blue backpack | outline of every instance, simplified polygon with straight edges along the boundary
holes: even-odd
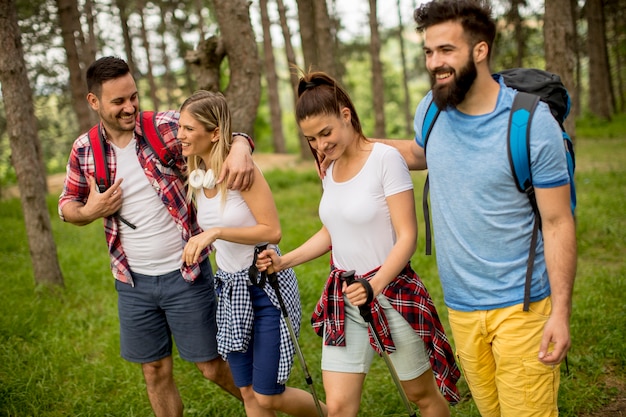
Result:
[[[575,158],[572,140],[566,132],[563,124],[570,111],[571,103],[570,97],[559,76],[539,69],[515,68],[499,72],[507,86],[517,90],[509,118],[508,135],[508,156],[512,173],[519,191],[526,193],[535,215],[535,220],[532,235],[527,266],[524,305],[524,311],[528,311],[530,300],[530,287],[534,262],[538,231],[541,227],[541,220],[535,197],[530,166],[530,128],[535,109],[540,100],[546,102],[550,108],[552,114],[561,127],[563,143],[566,151],[569,176],[570,180],[570,203],[573,214],[576,206],[576,194],[574,182]],[[441,111],[434,102],[431,101],[425,115],[422,130],[425,153],[428,138],[435,122]],[[431,235],[428,202],[429,181],[427,176],[424,186],[423,199],[423,207],[426,226],[426,254],[431,255]]]

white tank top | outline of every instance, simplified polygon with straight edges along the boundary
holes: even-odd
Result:
[[[158,195],[149,182],[139,162],[136,151],[136,140],[134,137],[129,144],[123,148],[112,146],[116,155],[117,165],[116,178],[124,178],[121,186],[123,193],[123,204],[120,212],[121,216],[136,226],[136,230],[131,228],[119,221],[119,233],[124,251],[132,271],[140,274],[156,276],[168,273],[180,268],[182,264],[182,251],[184,243],[181,237],[181,233]]]
[[[203,192],[196,192],[196,200],[199,224],[204,231],[214,227],[245,227],[254,226],[257,222],[239,191],[228,190],[226,202],[222,206],[222,197],[219,191],[215,197],[207,198]],[[254,251],[254,245],[248,245],[230,242],[218,239],[213,244],[216,250],[216,265],[225,272],[233,273],[249,267],[252,262]]]

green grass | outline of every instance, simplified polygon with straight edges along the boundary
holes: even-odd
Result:
[[[0,300],[0,416],[150,416],[151,412],[139,366],[120,359],[116,298],[100,221],[81,228],[60,222],[56,215],[56,196],[50,196],[48,201],[59,257],[65,280],[65,290],[55,291],[34,286],[27,242],[19,200],[0,201],[0,267],[5,271]],[[572,348],[569,355],[570,373],[562,372],[560,399],[561,416],[572,417],[600,408],[617,394],[606,376],[622,381],[626,381],[626,302],[626,267],[623,260],[626,254],[626,137],[604,139],[579,139],[577,145],[578,229],[579,259],[572,320]],[[282,251],[287,251],[299,245],[320,227],[316,209],[322,188],[314,172],[271,171],[266,174],[274,192],[283,225]],[[239,403],[202,378],[194,366],[181,360],[175,354],[175,374],[188,416],[244,416],[243,409]],[[324,398],[319,367],[321,348],[320,341],[307,323],[326,277],[329,260],[325,257],[296,268],[304,312],[300,343],[319,396]],[[382,360],[376,359],[366,380],[360,417],[400,416],[406,413]],[[447,320],[434,258],[423,256],[423,216],[418,208],[420,224],[419,247],[411,261],[431,292],[447,329]],[[461,379],[460,388],[465,400],[451,411],[454,416],[479,416]],[[297,362],[289,384],[308,389]],[[414,173],[416,200],[420,208],[423,173]]]

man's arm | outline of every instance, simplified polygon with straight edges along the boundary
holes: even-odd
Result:
[[[544,330],[542,341],[539,350],[539,360],[548,365],[554,365],[560,363],[564,358],[571,344],[569,325],[572,307],[572,293],[576,272],[577,252],[575,224],[570,205],[570,189],[569,184],[554,188],[535,188],[535,192],[538,206],[541,215],[545,257],[551,290],[552,306],[552,312]]]
[[[399,151],[407,163],[409,170],[422,170],[427,169],[426,160],[424,150],[421,146],[420,147],[414,139],[410,140],[404,139],[378,139],[368,138],[369,140],[386,144],[395,148]],[[323,178],[327,169],[331,162],[330,160],[325,160],[320,158],[320,171],[321,169],[320,177]]]
[[[371,139],[371,140],[383,143],[397,149],[405,160],[410,170],[423,170],[427,168],[424,150],[421,146],[420,147],[414,139],[410,140],[404,139]]]
[[[101,217],[106,217],[114,214],[122,207],[122,189],[119,187],[124,179],[119,179],[107,190],[103,193],[98,192],[94,177],[89,177],[90,191],[86,203],[78,201],[67,201],[61,208],[62,216],[65,221],[80,226],[86,225]]]

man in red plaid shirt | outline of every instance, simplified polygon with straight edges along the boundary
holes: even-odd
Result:
[[[204,376],[240,399],[240,393],[234,384],[228,366],[217,354],[215,310],[216,304],[211,267],[206,250],[198,263],[190,265],[182,263],[182,252],[185,242],[192,236],[200,232],[194,207],[185,199],[185,184],[178,174],[184,171],[185,163],[177,136],[179,113],[174,111],[156,113],[156,125],[168,149],[176,161],[176,167],[164,166],[152,150],[139,123],[139,102],[136,84],[126,62],[116,57],[104,57],[94,62],[87,71],[88,103],[100,118],[99,130],[105,140],[104,153],[112,184],[105,192],[99,192],[96,184],[93,152],[87,132],[74,142],[69,158],[64,188],[59,200],[59,214],[63,220],[78,225],[85,225],[103,217],[112,270],[118,295],[121,354],[126,360],[141,364],[147,387],[148,396],[156,416],[182,416],[183,404],[173,379],[172,335],[181,358],[195,363]],[[219,179],[227,179],[231,188],[246,189],[252,180],[251,140],[237,136]]]

